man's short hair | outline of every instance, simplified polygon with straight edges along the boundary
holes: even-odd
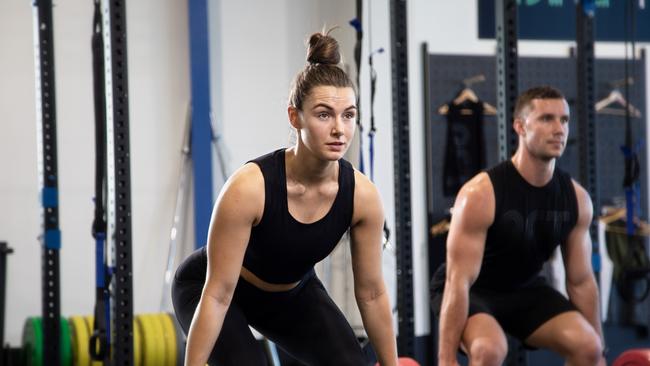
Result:
[[[514,111],[514,118],[518,118],[523,117],[522,114],[526,109],[528,107],[532,107],[532,99],[566,99],[564,95],[557,89],[550,86],[537,86],[529,89],[520,94],[517,100]]]

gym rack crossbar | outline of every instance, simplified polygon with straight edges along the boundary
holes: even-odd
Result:
[[[58,209],[58,185],[56,111],[54,65],[54,50],[52,4],[52,0],[37,0],[33,2],[34,10],[35,71],[36,79],[36,106],[39,183],[43,210],[42,218],[43,222],[42,226],[43,232],[41,237],[42,251],[42,308],[43,330],[43,355],[50,365],[55,366],[61,365],[59,344],[60,322],[60,277],[59,252],[61,245],[61,236],[59,228]]]
[[[390,0],[392,78],[394,174],[395,194],[395,208],[396,224],[395,237],[397,256],[397,284],[398,334],[397,343],[399,355],[413,357],[415,352],[413,284],[411,200],[409,116],[407,22],[407,7],[406,0]]]

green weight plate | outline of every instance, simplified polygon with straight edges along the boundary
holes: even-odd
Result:
[[[71,334],[69,326],[67,320],[61,316],[60,321],[60,338],[61,366],[72,366],[72,355]]]
[[[26,358],[26,364],[29,366],[42,366],[44,353],[43,346],[43,325],[41,317],[31,317],[26,320],[23,332],[23,348]],[[64,366],[72,366],[72,350],[70,329],[65,318],[60,318],[60,334],[59,332],[61,365]]]
[[[22,346],[27,366],[43,366],[43,342],[42,325],[39,317],[28,317],[24,324],[22,338]]]

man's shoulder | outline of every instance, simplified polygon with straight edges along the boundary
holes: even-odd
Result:
[[[481,172],[464,184],[458,194],[457,200],[465,200],[467,206],[482,205],[491,201],[494,202],[494,191],[493,184],[487,172]]]

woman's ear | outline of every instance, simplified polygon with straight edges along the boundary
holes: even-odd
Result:
[[[297,108],[293,106],[289,106],[287,110],[290,124],[295,128],[298,129],[300,128],[299,117],[299,112]]]

